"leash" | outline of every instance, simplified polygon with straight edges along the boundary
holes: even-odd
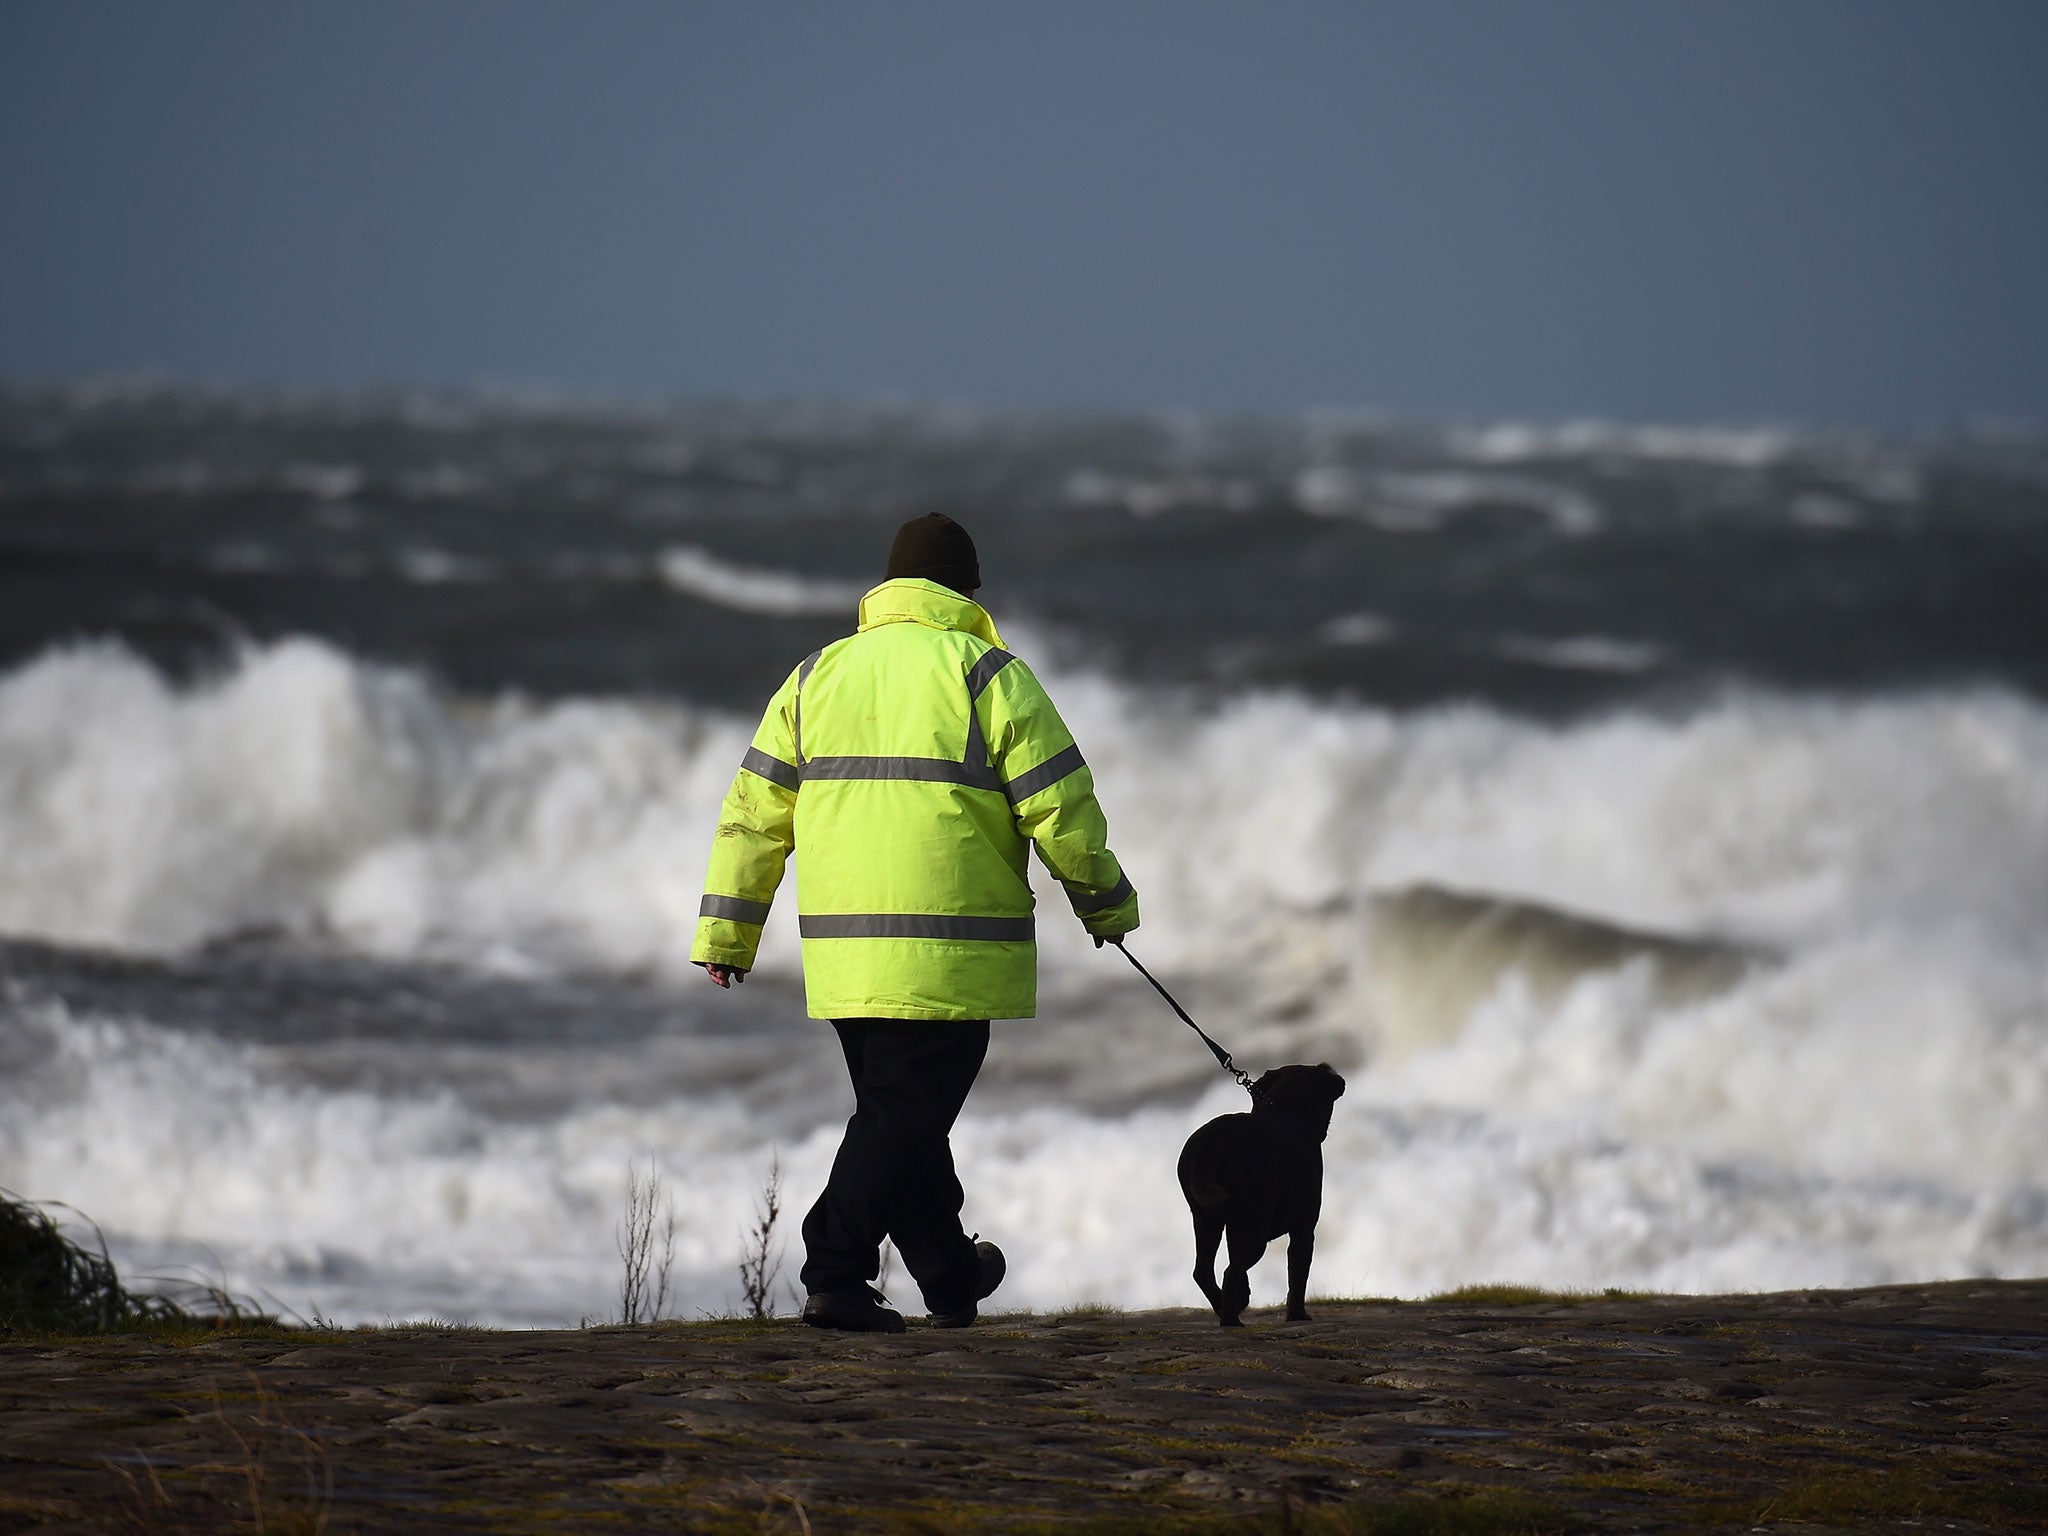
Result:
[[[1104,941],[1116,947],[1163,998],[1184,1023],[1194,1030],[1222,1066],[1248,1094],[1252,1091],[1252,1081],[1247,1073],[1235,1065],[1230,1053],[1207,1034],[1167,990],[1126,947],[1120,938],[1109,938]]]

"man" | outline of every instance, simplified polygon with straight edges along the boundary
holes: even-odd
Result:
[[[826,1188],[803,1222],[805,1322],[824,1328],[902,1332],[903,1320],[873,1288],[883,1236],[892,1238],[938,1327],[968,1327],[1005,1272],[999,1248],[966,1237],[948,1134],[987,1052],[990,1019],[1035,1015],[1035,942],[1025,845],[1032,844],[1099,945],[1138,927],[1137,897],[1111,851],[1089,768],[1035,676],[1005,649],[989,615],[971,599],[981,580],[975,545],[953,519],[936,513],[904,523],[891,547],[886,580],[861,599],[858,631],[803,660],[773,697],[720,812],[692,956],[721,988],[746,978],[787,856],[799,851],[799,921],[809,1015],[834,1021],[857,1100]]]

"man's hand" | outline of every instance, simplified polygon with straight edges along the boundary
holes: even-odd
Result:
[[[748,974],[746,970],[710,963],[698,962],[713,983],[722,989],[729,989],[734,983],[744,983]]]
[[[1109,936],[1093,935],[1094,946],[1099,949],[1106,943],[1122,947],[1124,935],[1119,934]]]

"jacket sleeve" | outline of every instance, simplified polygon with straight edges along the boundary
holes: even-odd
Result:
[[[1102,938],[1121,935],[1139,927],[1138,897],[1107,842],[1106,818],[1096,798],[1091,770],[1041,684],[1020,659],[1002,666],[978,701],[992,765],[1008,796],[1020,828],[1031,838],[1046,869],[1059,881],[1087,931]]]
[[[752,970],[764,924],[794,842],[794,815],[799,784],[794,712],[798,675],[794,670],[770,703],[722,805],[712,846],[691,961]]]

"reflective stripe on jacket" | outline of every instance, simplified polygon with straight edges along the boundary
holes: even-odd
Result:
[[[886,581],[862,598],[858,631],[804,660],[775,694],[725,800],[712,848],[692,960],[750,970],[787,855],[799,852],[798,907],[809,1014],[821,1018],[975,1019],[1035,1015],[1034,902],[1026,870],[1026,844],[1032,843],[1090,933],[1113,936],[1138,927],[1137,897],[1110,849],[1090,770],[1036,677],[1009,652],[981,606],[934,582]]]

